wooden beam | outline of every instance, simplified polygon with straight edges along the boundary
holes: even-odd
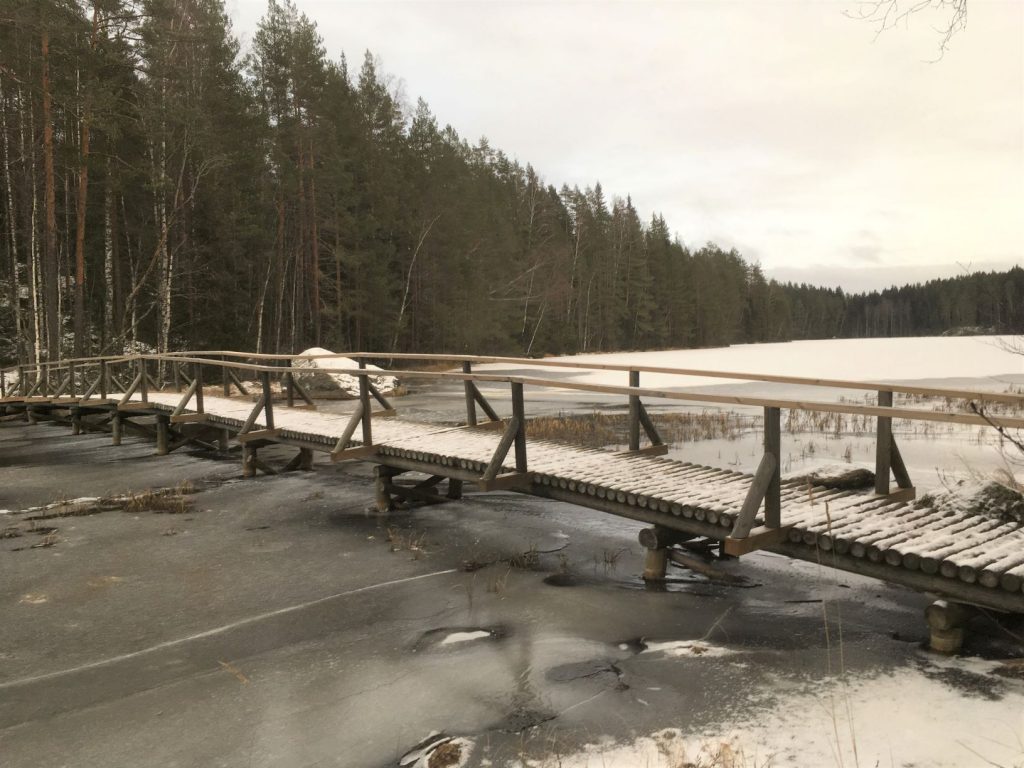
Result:
[[[736,557],[758,550],[774,546],[787,540],[792,525],[771,528],[762,526],[754,529],[746,537],[740,538],[728,537],[724,539],[723,546],[724,552],[728,555]]]
[[[891,448],[890,448],[892,472],[897,482],[898,487],[902,489],[912,488],[913,484],[896,442],[895,436],[891,435]]]
[[[736,517],[730,537],[736,539],[742,539],[748,537],[753,528],[757,513],[766,495],[777,470],[777,459],[773,454],[765,453],[762,457],[740,511]]]
[[[237,440],[241,443],[245,443],[257,440],[272,440],[280,434],[281,429],[263,429],[265,430],[248,431],[237,435]]]
[[[629,406],[629,416],[628,449],[632,452],[638,451],[640,447],[640,415],[641,403],[639,395],[629,395],[628,400]],[[628,375],[629,379],[629,386],[632,388],[639,388],[640,384],[640,372],[636,370],[630,370]]]
[[[363,413],[363,404],[360,402],[353,413],[342,434],[339,438],[331,455],[344,451],[347,447],[353,436],[355,431],[362,419]]]
[[[501,490],[508,490],[525,491],[531,488],[534,474],[531,472],[520,472],[503,473],[490,478],[484,477],[479,478],[476,482],[480,490],[487,492]]]
[[[778,528],[781,524],[781,413],[779,408],[767,406],[764,410],[764,443],[765,455],[771,455],[774,460],[770,478],[764,496],[765,513],[764,511],[765,526],[772,528]]]
[[[877,494],[888,494],[890,486],[891,461],[893,441],[892,436],[892,419],[889,417],[877,416],[877,423],[875,481],[875,490]],[[878,392],[878,406],[883,407],[891,407],[893,402],[893,392],[884,390]]]
[[[336,451],[332,451],[330,455],[332,462],[337,462],[358,459],[366,459],[373,456],[377,453],[378,446],[362,446]]]
[[[195,423],[205,423],[208,419],[208,414],[202,413],[191,413],[189,414],[170,415],[170,422],[176,424]]]
[[[482,483],[493,481],[497,476],[507,455],[518,435],[520,425],[518,417],[512,416],[486,469],[480,479]]]

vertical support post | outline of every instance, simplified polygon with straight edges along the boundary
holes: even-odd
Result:
[[[0,369],[0,398],[6,398],[6,373]]]
[[[252,447],[250,443],[242,443],[242,475],[247,478],[256,476],[256,449]]]
[[[453,478],[449,478],[447,484],[447,489],[446,498],[453,500],[457,500],[462,498],[463,488],[463,482],[461,479]]]
[[[72,435],[80,435],[82,430],[81,427],[82,425],[81,410],[79,406],[72,406],[70,409],[72,431]]]
[[[148,380],[146,366],[146,360],[140,357],[138,361],[138,367],[140,382],[139,390],[142,402],[148,402]]]
[[[285,358],[284,363],[288,370],[285,372],[286,403],[288,408],[294,408],[294,382],[293,375],[291,371],[292,365],[292,358]]]
[[[378,512],[383,513],[394,510],[394,506],[392,498],[386,487],[394,473],[391,469],[382,465],[376,465],[374,468],[375,492],[375,504]]]
[[[525,409],[523,389],[523,383],[512,381],[511,387],[513,418],[518,419],[519,428],[514,438],[516,472],[527,472],[527,455]]]
[[[265,426],[267,430],[274,430],[274,425],[272,397],[272,392],[270,384],[270,372],[265,370],[260,372],[264,404]]]
[[[204,413],[203,378],[202,365],[196,362],[193,366],[193,371],[196,385],[195,396],[196,409],[197,413]]]
[[[226,365],[222,365],[221,369],[222,375],[222,391],[225,398],[230,397],[230,386],[231,386],[228,367]],[[227,357],[222,355],[220,359],[222,363],[227,363]]]
[[[773,456],[775,460],[775,467],[765,494],[764,505],[764,512],[765,526],[771,528],[777,528],[781,526],[781,412],[779,407],[764,407],[764,452]]]
[[[19,366],[18,371],[18,392],[23,397],[27,395],[28,389],[28,383],[24,366]]]
[[[875,494],[888,495],[890,488],[892,429],[892,417],[878,417],[877,422],[876,451],[875,486]],[[884,390],[878,392],[878,406],[883,407],[891,407],[893,403],[893,392]]]
[[[629,395],[629,445],[628,447],[630,451],[638,451],[640,447],[640,397],[635,395]],[[629,384],[630,388],[639,387],[640,379],[640,371],[629,370]]]
[[[156,455],[168,455],[168,449],[169,417],[163,414],[159,414],[156,420]]]
[[[176,361],[171,363],[173,374],[174,387],[176,392],[182,392],[181,363]]]
[[[74,361],[69,361],[69,396],[73,398],[77,396],[76,379],[76,365]]]
[[[122,419],[115,405],[115,409],[112,414],[111,425],[112,445],[119,446],[122,444]]]
[[[466,403],[467,421],[467,426],[473,427],[477,425],[476,407],[474,393],[474,383],[468,379],[464,381],[464,387]],[[465,374],[472,374],[472,366],[470,361],[464,361],[462,365],[462,369]]]
[[[101,359],[99,364],[100,366],[100,378],[99,387],[101,399],[106,400],[108,395],[109,381],[109,373],[106,359]]]
[[[361,421],[362,427],[362,442],[363,446],[372,446],[371,405],[367,374],[364,373],[359,375],[359,393],[361,405],[363,412]],[[366,365],[365,360],[360,360],[358,364],[360,369],[365,371]]]

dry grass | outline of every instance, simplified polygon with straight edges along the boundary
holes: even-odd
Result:
[[[130,493],[119,499],[121,508],[124,512],[136,514],[146,512],[151,512],[171,514],[181,514],[189,512],[191,508],[191,501],[176,489],[167,490],[148,490],[137,493]]]
[[[441,745],[431,752],[429,759],[427,764],[428,768],[450,768],[459,764],[462,757],[462,748],[460,744],[456,742],[450,741]]]
[[[526,431],[533,438],[565,442],[592,447],[627,444],[629,435],[629,418],[627,414],[594,413],[578,415],[562,414],[531,419]],[[757,422],[753,417],[728,411],[705,411],[700,413],[669,413],[652,415],[652,420],[663,440],[670,445],[694,441],[720,438],[735,439],[754,427]]]
[[[412,555],[413,559],[417,559],[426,554],[425,542],[427,533],[401,529],[390,525],[386,530],[385,540],[389,543],[391,552],[409,551]]]

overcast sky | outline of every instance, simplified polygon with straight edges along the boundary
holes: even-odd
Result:
[[[631,195],[643,218],[660,211],[684,243],[693,247],[712,240],[761,263],[768,275],[858,290],[1016,264],[1024,258],[1024,4],[1018,0],[970,0],[967,24],[937,63],[942,17],[922,14],[875,39],[875,26],[848,18],[858,3],[817,0],[707,0],[703,2],[478,2],[296,0],[299,9],[317,22],[330,57],[345,53],[356,72],[366,49],[380,56],[385,71],[398,79],[410,105],[422,95],[439,119],[473,142],[482,136],[521,162],[531,162],[548,183],[586,186],[600,180],[608,197]],[[265,0],[226,0],[237,33],[246,47],[266,6]]]

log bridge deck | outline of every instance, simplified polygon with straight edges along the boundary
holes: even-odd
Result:
[[[0,419],[65,420],[75,431],[108,428],[116,445],[127,426],[155,437],[159,455],[190,443],[224,451],[233,439],[242,445],[243,475],[279,471],[258,457],[260,448],[273,444],[293,445],[299,452],[282,470],[311,469],[314,450],[335,459],[375,462],[377,502],[383,509],[397,498],[432,503],[460,497],[463,482],[475,483],[483,490],[504,489],[562,501],[650,524],[639,539],[647,549],[644,578],[663,579],[672,547],[698,537],[719,541],[722,553],[737,556],[761,549],[877,578],[966,604],[1024,614],[1024,530],[1018,524],[914,504],[915,493],[891,431],[892,418],[987,425],[1000,429],[1021,429],[1024,419],[993,416],[985,409],[993,403],[1024,404],[1020,395],[776,376],[489,357],[354,354],[360,369],[319,368],[323,371],[350,374],[359,380],[359,397],[351,414],[321,413],[299,382],[308,364],[298,356],[192,352],[84,359],[17,367],[17,385],[0,392]],[[841,489],[780,479],[780,413],[783,408],[874,416],[877,420],[876,485],[867,489]],[[642,403],[644,398],[764,407],[764,454],[756,473],[750,474],[664,458],[667,449]],[[617,453],[528,437],[524,386],[561,388],[625,396],[629,403],[629,451]],[[457,427],[404,420],[374,385],[365,361],[385,358],[461,362],[462,372],[389,371],[390,375],[461,380],[466,391],[466,423]],[[878,404],[790,401],[640,388],[639,377],[645,371],[876,391]],[[493,362],[514,365],[616,370],[628,373],[628,386],[612,387],[472,371],[472,364]],[[894,391],[917,396],[966,399],[969,409],[957,412],[892,407]],[[507,383],[511,388],[511,416],[502,420],[477,387],[479,381]],[[402,484],[397,477],[408,472],[424,473],[428,479]],[[203,379],[212,369],[221,391],[213,396]],[[478,424],[478,407],[488,419]],[[641,447],[642,432],[650,443]]]

